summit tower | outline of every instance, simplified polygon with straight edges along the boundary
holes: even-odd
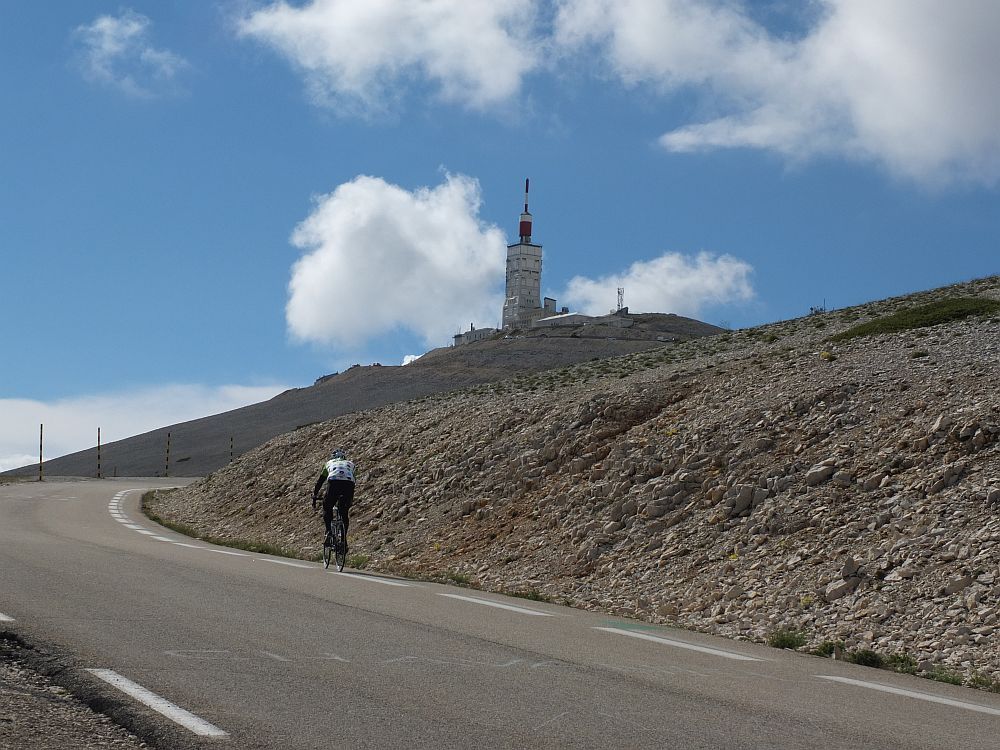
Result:
[[[540,281],[542,266],[542,246],[532,242],[532,217],[528,206],[529,180],[525,179],[524,210],[520,216],[519,227],[519,242],[507,246],[506,275],[506,292],[502,315],[502,325],[504,329],[530,327],[535,320],[555,313],[555,300],[548,298],[542,299],[540,295]]]

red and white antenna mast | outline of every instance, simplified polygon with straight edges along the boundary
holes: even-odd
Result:
[[[519,232],[521,243],[530,243],[532,231],[532,216],[528,209],[529,178],[525,179],[525,191],[524,210],[520,217]]]

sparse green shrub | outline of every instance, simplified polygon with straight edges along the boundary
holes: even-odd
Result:
[[[898,653],[890,654],[885,660],[885,667],[893,671],[908,674],[915,674],[917,671],[917,662],[913,657],[903,651]]]
[[[815,655],[828,658],[833,655],[839,649],[841,650],[845,647],[843,641],[837,641],[825,640],[818,645],[812,652]]]
[[[1000,680],[993,679],[978,672],[974,672],[970,677],[967,683],[969,687],[996,693],[1000,693]]]
[[[954,685],[961,685],[964,681],[962,675],[952,670],[945,667],[936,665],[926,673],[926,677],[931,679],[937,681]]]
[[[844,341],[855,337],[897,332],[927,327],[963,319],[970,316],[981,316],[1000,312],[1000,302],[991,299],[979,298],[953,298],[908,309],[852,327],[831,337],[831,341]]]
[[[767,642],[771,647],[783,649],[797,649],[803,646],[808,640],[805,634],[794,630],[782,628],[771,633],[768,637]]]
[[[367,555],[358,553],[360,554],[350,554],[347,559],[347,566],[351,568],[360,570],[366,568],[370,561],[370,557]]]
[[[877,668],[881,668],[884,664],[884,660],[882,656],[876,652],[868,649],[859,649],[848,653],[847,657],[847,661],[862,666]]]
[[[521,590],[505,591],[504,593],[509,596],[542,602],[551,602],[552,598],[548,595],[533,589]]]

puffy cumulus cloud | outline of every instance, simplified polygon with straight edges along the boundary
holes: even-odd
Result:
[[[481,197],[478,181],[461,175],[447,175],[440,186],[409,191],[374,177],[360,176],[318,199],[313,213],[295,229],[291,242],[306,253],[293,265],[285,316],[291,333],[300,340],[351,348],[370,338],[401,328],[420,335],[429,346],[446,344],[457,329],[471,322],[481,326],[495,325],[501,309],[506,242],[501,230],[478,219]]]
[[[351,0],[312,0],[301,6],[292,6],[282,0],[249,14],[237,23],[240,34],[268,43],[304,72],[311,94],[318,103],[369,111],[378,110],[398,95],[394,89],[418,78],[432,81],[444,99],[478,109],[507,100],[519,90],[522,77],[536,64],[535,47],[530,39],[534,23],[534,0],[506,0],[500,4],[481,0],[380,0],[374,3]]]
[[[48,401],[21,399],[0,399],[0,471],[17,468],[37,461],[39,424],[44,424],[45,458],[52,458],[95,446],[97,428],[102,427],[102,441],[111,442],[169,425],[231,410],[266,400],[287,389],[283,386],[255,386],[227,385],[214,387],[186,384],[175,384],[114,393],[98,394]]]
[[[143,15],[125,8],[118,17],[107,15],[99,17],[91,23],[77,28],[73,34],[79,46],[79,61],[84,76],[91,81],[111,86],[133,96],[145,98],[176,91],[178,75],[191,66],[184,58],[168,50],[155,48],[150,41],[151,20]]]
[[[653,260],[636,262],[623,272],[594,279],[579,276],[572,278],[561,297],[581,312],[592,315],[602,315],[614,308],[617,300],[617,287],[625,288],[625,302],[632,312],[663,312],[696,317],[705,309],[711,306],[751,300],[755,294],[750,279],[753,270],[750,265],[729,255],[716,256],[705,251],[693,257],[675,253],[667,253]]]
[[[421,355],[409,354],[404,356],[402,363],[403,366],[408,365],[420,358]]]
[[[878,0],[816,0],[820,11],[804,34],[796,39],[778,38],[750,17],[749,3],[740,0],[561,0],[555,22],[556,43],[566,50],[599,49],[617,76],[628,85],[651,84],[666,91],[691,86],[710,94],[719,116],[668,131],[659,140],[665,149],[681,152],[736,147],[768,149],[797,160],[825,154],[878,162],[896,175],[925,184],[963,182],[993,185],[1000,177],[1000,99],[995,92],[995,71],[1000,69],[1000,4],[975,0]]]

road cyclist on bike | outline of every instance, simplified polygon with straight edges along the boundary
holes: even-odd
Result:
[[[335,503],[344,528],[344,555],[347,551],[346,533],[349,525],[349,511],[353,501],[355,486],[355,464],[347,459],[345,451],[338,449],[333,451],[329,459],[325,464],[315,486],[312,496],[312,506],[315,511],[322,485],[326,482],[326,492],[323,501],[323,518],[326,531],[330,535],[333,515],[333,507]]]

